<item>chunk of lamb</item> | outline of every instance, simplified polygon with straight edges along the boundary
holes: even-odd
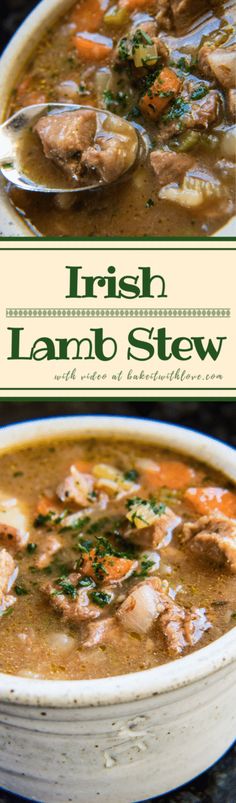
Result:
[[[148,633],[157,619],[161,630],[167,643],[168,651],[172,654],[176,655],[181,654],[183,650],[189,646],[194,646],[200,639],[205,631],[209,629],[210,625],[205,613],[205,609],[195,609],[188,611],[175,603],[168,594],[168,584],[162,582],[156,577],[145,581],[134,588],[118,610],[117,616],[124,629],[130,632],[141,634]]]
[[[108,644],[113,642],[113,640],[120,643],[122,636],[122,629],[117,621],[113,617],[108,619],[104,619],[98,622],[92,622],[88,624],[86,636],[82,646],[85,648],[91,648],[99,644]]]
[[[179,116],[179,110],[177,109],[178,114],[174,118],[172,110],[172,118],[168,121],[167,114],[165,122],[161,121],[158,130],[158,141],[162,144],[185,129],[206,129],[210,126],[217,123],[219,119],[222,102],[220,94],[217,90],[210,90],[207,95],[200,99],[195,101],[191,101],[191,93],[193,90],[193,84],[191,85],[186,82],[184,91],[181,97],[183,103],[183,111]],[[187,104],[185,109],[184,104]]]
[[[201,638],[204,632],[208,630],[211,626],[206,616],[204,608],[198,609],[198,608],[188,611],[172,602],[168,603],[165,610],[160,619],[160,624],[162,632],[167,643],[169,653],[175,655],[181,654],[183,650],[190,646],[194,646]]]
[[[233,46],[216,48],[209,44],[204,44],[200,49],[198,59],[199,68],[209,80],[213,78],[225,89],[234,89],[235,85],[236,67],[236,49],[235,45]]]
[[[57,489],[57,495],[62,502],[71,502],[81,507],[86,507],[91,501],[90,495],[92,494],[94,487],[94,480],[92,475],[79,471],[75,465],[71,465],[69,474],[62,483],[60,483]]]
[[[164,511],[158,515],[153,515],[154,521],[147,527],[145,523],[146,508],[142,509],[142,505],[137,507],[137,517],[136,519],[133,511],[130,518],[128,513],[127,517],[131,522],[135,524],[135,528],[129,528],[122,533],[124,538],[141,547],[157,549],[167,546],[170,542],[175,528],[180,524],[181,520],[170,508],[166,507]],[[141,517],[139,521],[138,515]],[[141,519],[143,515],[144,520]]]
[[[108,134],[106,135],[98,135],[95,144],[87,149],[82,158],[82,165],[88,170],[95,170],[104,183],[109,183],[116,180],[122,174],[127,170],[134,160],[137,148],[137,144],[136,137],[131,146],[131,150],[127,159],[127,149],[125,146],[123,137],[116,134]]]
[[[93,143],[96,133],[97,123],[96,112],[92,110],[82,110],[56,115],[50,115],[40,118],[34,129],[38,135],[42,143],[45,156],[59,166],[66,174],[70,178],[78,180],[81,174],[81,158],[84,151]]]
[[[156,150],[151,153],[150,158],[151,165],[157,178],[157,183],[159,188],[166,185],[174,182],[178,182],[193,165],[195,160],[191,156],[187,154],[161,150]]]
[[[20,504],[17,499],[6,499],[1,493],[0,498],[0,541],[7,542],[7,545],[15,550],[19,550],[24,549],[29,539],[29,533],[27,530],[28,523],[26,515],[23,508]]]
[[[1,549],[0,552],[0,616],[10,607],[16,602],[16,598],[9,593],[16,579],[18,573],[18,569],[11,555],[5,549]]]
[[[193,0],[159,0],[158,6],[158,10],[156,18],[158,24],[160,28],[164,28],[167,30],[175,29],[178,33],[187,28],[190,24],[208,9],[209,5],[207,0],[197,0],[197,2],[193,2]]]
[[[236,573],[236,519],[231,519],[223,515],[220,514],[216,515],[203,516],[196,521],[184,524],[181,538],[182,542],[187,544],[192,551],[211,561],[217,565],[227,567],[232,573]]]
[[[78,581],[78,574],[75,579],[72,575],[68,580],[70,583],[70,593],[63,593],[63,588],[58,583],[54,584],[50,582],[45,585],[42,590],[43,592],[49,600],[54,610],[61,614],[64,620],[78,625],[80,622],[92,620],[101,616],[102,610],[96,605],[92,603],[86,589],[83,588],[79,589],[75,588]]]
[[[39,554],[37,558],[36,565],[38,569],[42,569],[47,568],[50,564],[54,556],[61,550],[62,546],[62,542],[57,536],[53,535],[47,535],[43,540],[43,544]]]
[[[236,89],[229,89],[228,93],[227,94],[227,100],[228,112],[231,120],[234,121],[236,117]]]

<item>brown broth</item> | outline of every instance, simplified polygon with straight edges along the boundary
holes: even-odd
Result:
[[[65,564],[69,568],[79,556],[76,544],[79,535],[69,531],[63,534],[63,549],[54,559],[48,569],[39,571],[35,567],[37,550],[31,555],[26,549],[17,552],[15,559],[19,566],[17,585],[26,590],[26,594],[19,595],[13,608],[0,618],[0,671],[13,674],[60,679],[80,679],[102,677],[146,669],[167,662],[170,658],[164,638],[155,624],[147,636],[124,632],[121,641],[86,649],[81,646],[87,626],[85,622],[77,625],[65,623],[41,591],[42,585],[58,576]],[[44,536],[44,530],[34,526],[38,497],[50,488],[54,493],[58,485],[67,474],[70,465],[81,459],[95,463],[107,463],[125,472],[135,466],[137,458],[171,461],[180,460],[196,471],[194,485],[208,486],[213,485],[232,490],[232,486],[223,475],[206,466],[195,461],[157,448],[139,443],[121,441],[60,439],[8,452],[0,456],[1,491],[5,497],[15,497],[26,506],[29,519],[30,540],[39,548]],[[172,588],[182,587],[177,593],[176,602],[186,607],[205,607],[211,626],[194,649],[205,646],[235,625],[236,605],[236,577],[225,570],[214,567],[210,562],[201,560],[180,544],[176,533],[170,545],[162,549],[160,568],[162,578],[168,579]],[[156,496],[159,501],[166,497],[171,509],[184,520],[193,521],[198,517],[191,505],[184,500],[181,491],[174,492],[161,488]],[[65,633],[73,638],[72,649],[68,654],[61,654],[52,644],[51,640],[55,633]],[[111,516],[123,514],[125,509],[123,501],[111,504]],[[126,594],[138,581],[131,576],[119,589]],[[109,611],[103,607],[101,617],[109,615]],[[112,607],[113,615],[119,603],[117,599]],[[99,517],[109,517],[110,508]],[[0,545],[8,548],[1,537]]]
[[[190,210],[165,200],[160,200],[155,174],[148,160],[142,168],[138,167],[127,179],[113,186],[80,195],[75,200],[74,205],[70,206],[72,200],[31,193],[11,188],[10,197],[20,213],[35,231],[46,236],[70,237],[164,237],[179,236],[190,237],[210,235],[225,223],[233,213],[235,194],[234,172],[227,169],[217,176],[222,182],[222,200]],[[97,63],[80,60],[74,46],[73,5],[72,10],[49,31],[33,54],[31,60],[17,84],[13,94],[8,112],[12,113],[22,107],[32,103],[65,101],[100,107],[107,104],[98,94],[96,76],[98,69],[111,67],[107,58]],[[170,55],[174,60],[185,59],[188,53],[196,54],[201,43],[208,40],[220,43],[231,42],[233,26],[233,9],[231,1],[217,6],[218,11],[206,15],[200,23],[180,37],[161,32],[162,40],[170,47]],[[154,149],[158,125],[140,115],[135,118],[140,91],[139,85],[131,82],[126,70],[117,71],[112,70],[113,95],[118,97],[117,92],[126,100],[114,101],[113,106],[106,108],[141,124],[149,135]],[[198,163],[203,159],[204,171],[215,172],[215,163],[222,158],[220,142],[224,128],[230,124],[224,94],[218,85],[223,104],[223,113],[219,124],[206,130],[203,139],[193,151]],[[113,37],[114,49],[119,39],[128,33],[138,16],[135,9],[128,22],[118,27],[108,25],[101,21],[97,29],[97,34]],[[78,88],[74,98],[63,96],[61,83],[73,80]],[[152,17],[155,9],[151,2],[143,11]],[[42,161],[42,179],[45,178],[45,159]],[[48,182],[51,176],[52,168],[49,163],[48,168]],[[112,0],[106,4],[108,8],[114,5]],[[40,180],[40,163],[36,173]],[[201,81],[201,76],[197,72],[195,76]],[[215,82],[209,85],[214,88]]]

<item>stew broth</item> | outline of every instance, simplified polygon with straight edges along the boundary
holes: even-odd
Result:
[[[98,440],[63,439],[25,447],[1,455],[0,538],[0,671],[23,676],[62,679],[79,679],[103,677],[141,670],[159,665],[206,645],[234,626],[236,614],[236,493],[226,477],[205,465],[154,446],[134,442]],[[12,565],[4,578],[10,560]]]
[[[8,114],[33,103],[67,102],[105,109],[140,125],[149,136],[150,150],[145,163],[138,166],[121,182],[82,195],[47,196],[10,188],[10,198],[34,230],[44,235],[86,237],[122,237],[191,236],[210,235],[233,215],[235,196],[235,139],[234,116],[235,112],[234,9],[232,2],[212,2],[210,12],[206,0],[196,2],[173,0],[160,3],[141,0],[120,0],[115,6],[113,0],[81,0],[44,36],[13,93]],[[28,152],[28,163],[38,161],[37,176],[41,172],[41,184],[52,169],[49,159],[42,158],[42,144],[36,137]]]

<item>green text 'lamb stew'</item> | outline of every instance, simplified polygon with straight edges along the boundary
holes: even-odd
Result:
[[[63,440],[35,445],[1,455],[0,541],[0,671],[32,677],[81,679],[113,675],[150,668],[187,654],[210,643],[236,624],[236,492],[225,477],[204,465],[153,446],[130,442],[89,439],[85,440]]]
[[[8,114],[34,103],[67,102],[91,107],[62,119],[62,115],[41,119],[29,141],[25,161],[29,170],[36,165],[38,181],[59,171],[70,181],[85,183],[88,176],[95,175],[103,184],[102,188],[84,194],[46,195],[26,193],[20,190],[9,190],[13,202],[34,228],[45,235],[64,236],[190,236],[209,235],[218,229],[233,215],[235,190],[235,56],[234,5],[233,1],[204,0],[116,0],[81,0],[45,35],[15,89]],[[132,160],[129,154],[135,143],[126,138],[127,121],[141,126],[149,137],[149,149],[145,162],[135,166],[123,176]],[[106,110],[123,118],[123,128],[97,132],[96,114],[93,107]],[[116,179],[115,187],[108,184]]]

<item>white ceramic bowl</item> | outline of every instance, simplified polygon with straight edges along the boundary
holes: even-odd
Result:
[[[5,114],[11,92],[21,71],[45,32],[56,20],[72,6],[75,0],[42,0],[27,18],[11,41],[0,60],[0,123],[5,119]],[[18,214],[9,200],[4,188],[3,182],[0,178],[0,236],[13,236],[18,237],[35,236],[35,234]],[[236,233],[236,218],[233,218],[213,236],[233,237]]]
[[[123,676],[84,681],[48,681],[0,674],[0,786],[42,803],[93,803],[100,798],[105,803],[132,803],[164,793],[192,779],[211,765],[231,746],[236,734],[235,714],[236,704],[236,649],[235,628],[219,639],[191,655],[156,668]],[[77,416],[36,421],[10,426],[0,430],[0,451],[56,436],[73,435],[134,439],[167,446],[205,461],[210,465],[225,472],[230,479],[236,480],[236,464],[235,451],[222,443],[190,430],[162,423],[133,418]]]

